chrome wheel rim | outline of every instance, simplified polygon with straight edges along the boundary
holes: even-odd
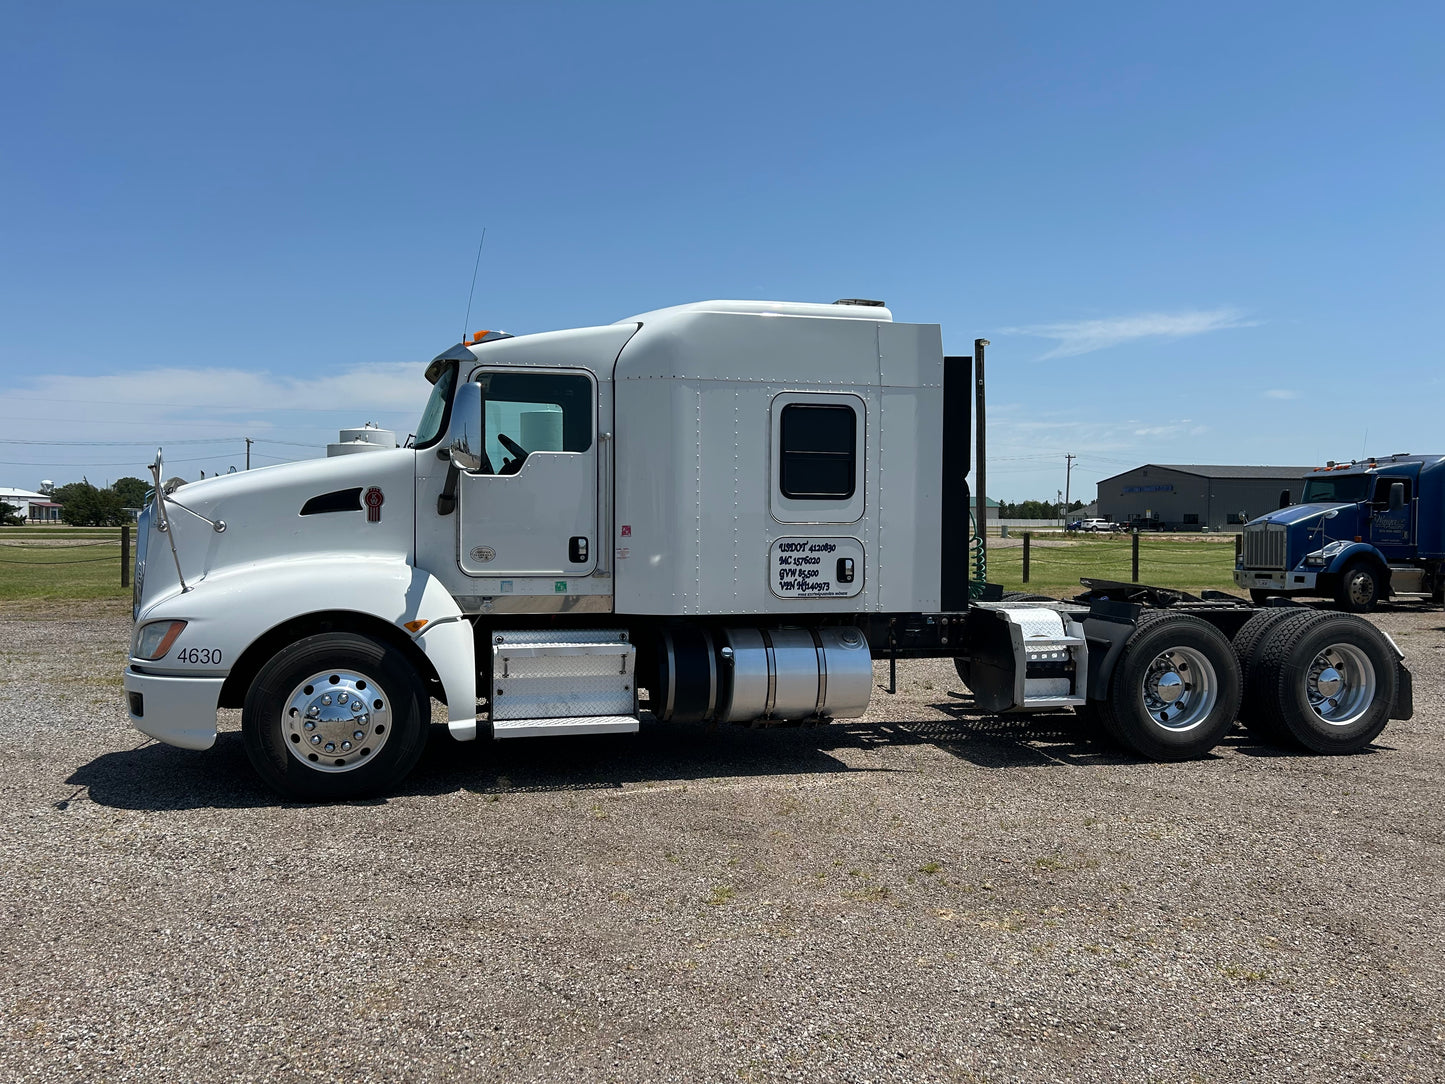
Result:
[[[1218,680],[1212,664],[1204,654],[1192,648],[1177,647],[1162,652],[1152,660],[1144,675],[1141,691],[1143,706],[1155,723],[1172,732],[1186,732],[1201,725],[1213,709],[1218,697]]]
[[[1312,661],[1305,676],[1305,691],[1308,702],[1316,717],[1329,726],[1346,726],[1356,721],[1367,713],[1376,696],[1377,682],[1374,668],[1367,655],[1359,648],[1349,644],[1332,644],[1323,649]]]
[[[1366,605],[1374,598],[1374,588],[1373,577],[1367,572],[1363,570],[1356,570],[1348,576],[1346,588],[1348,597],[1352,604],[1358,606]]]
[[[371,761],[391,737],[390,701],[378,684],[366,674],[342,669],[319,671],[298,684],[289,695],[282,713],[282,732],[285,745],[294,757],[313,770],[330,773],[352,771]]]

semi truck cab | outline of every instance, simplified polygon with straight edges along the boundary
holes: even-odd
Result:
[[[1275,596],[1321,596],[1334,599],[1341,610],[1367,612],[1379,601],[1397,596],[1427,597],[1438,603],[1444,601],[1445,535],[1445,456],[1399,454],[1344,463],[1329,463],[1306,476],[1300,504],[1281,508],[1246,524],[1239,537],[1234,578],[1258,603]]]
[[[257,774],[280,793],[310,801],[389,792],[419,760],[438,702],[453,739],[636,733],[643,718],[681,724],[801,725],[863,716],[874,692],[874,659],[951,658],[979,708],[997,712],[1080,711],[1141,756],[1169,760],[1204,755],[1235,722],[1242,692],[1242,643],[1263,648],[1266,623],[1284,645],[1260,665],[1295,667],[1274,710],[1280,731],[1321,752],[1350,752],[1371,742],[1390,717],[1409,717],[1411,680],[1394,645],[1369,623],[1335,614],[1329,625],[1273,623],[1236,599],[1166,599],[1154,614],[1107,589],[1091,599],[1034,603],[986,585],[968,519],[973,357],[945,357],[938,325],[897,322],[880,302],[720,301],[654,310],[607,325],[526,335],[481,331],[426,364],[430,392],[412,441],[401,447],[342,441],[332,456],[177,485],[157,454],[154,498],[139,520],[133,636],[123,682],[134,726],[169,744],[204,751],[217,741],[217,708],[241,708],[241,738]]]

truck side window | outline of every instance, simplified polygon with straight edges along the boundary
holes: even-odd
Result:
[[[592,382],[584,375],[547,373],[493,372],[478,376],[484,396],[483,426],[484,446],[489,460],[499,474],[513,473],[505,464],[518,463],[523,454],[538,452],[585,452],[591,447],[593,436],[593,401]]]
[[[848,500],[855,491],[857,435],[856,413],[851,406],[794,403],[782,408],[780,420],[780,490],[789,499],[820,500]]]
[[[1386,476],[1377,476],[1372,504],[1383,508],[1387,507],[1389,502],[1390,488],[1393,483],[1400,482],[1404,487],[1404,499],[1407,506],[1411,499],[1411,479],[1407,478]]]

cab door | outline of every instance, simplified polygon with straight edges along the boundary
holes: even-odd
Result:
[[[1413,558],[1415,554],[1414,493],[1416,478],[1408,475],[1381,475],[1377,475],[1370,505],[1369,540],[1388,560]],[[1389,503],[1390,487],[1396,483],[1403,484],[1403,505],[1392,509]]]
[[[598,511],[597,386],[591,374],[583,369],[487,369],[477,379],[483,390],[482,451],[480,469],[460,474],[457,495],[459,569],[471,577],[513,576],[573,577],[588,575],[596,566]]]

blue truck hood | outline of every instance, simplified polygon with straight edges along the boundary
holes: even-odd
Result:
[[[1289,506],[1267,514],[1252,520],[1250,524],[1276,524],[1289,526],[1318,518],[1331,509],[1337,509],[1343,512],[1354,507],[1351,503],[1328,502]]]

